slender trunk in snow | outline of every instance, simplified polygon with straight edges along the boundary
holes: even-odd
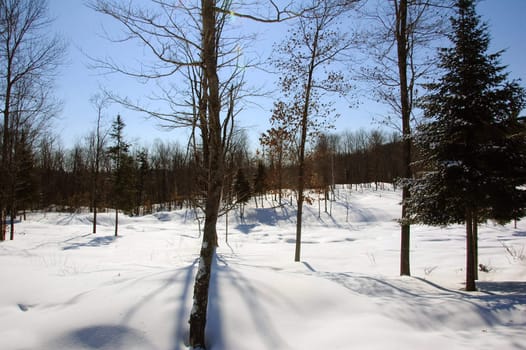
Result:
[[[201,0],[202,34],[202,62],[204,73],[203,82],[206,98],[203,102],[206,103],[207,111],[206,116],[202,115],[203,120],[207,125],[201,125],[202,131],[207,132],[206,142],[207,146],[203,146],[205,165],[208,171],[208,184],[205,211],[204,233],[200,253],[200,262],[194,286],[193,306],[190,317],[189,343],[192,348],[205,348],[205,332],[210,281],[212,270],[212,262],[217,244],[217,235],[216,228],[220,205],[224,174],[223,142],[220,116],[221,108],[220,90],[217,69],[216,0]]]
[[[411,178],[411,133],[410,124],[411,108],[409,96],[408,78],[407,71],[408,62],[407,13],[407,0],[399,0],[399,2],[395,2],[396,6],[396,36],[398,63],[398,67],[400,82],[400,103],[402,119],[403,145],[403,156],[404,177],[407,179]],[[407,212],[406,203],[409,198],[409,189],[407,185],[404,185],[402,191],[402,209],[401,242],[400,275],[410,275],[410,225],[407,219]]]
[[[117,237],[118,235],[118,208],[116,208],[115,211],[115,231],[114,236]]]
[[[478,213],[477,209],[473,209],[473,226],[472,230],[473,234],[473,256],[474,264],[473,262],[474,270],[474,279],[478,281]]]
[[[466,216],[465,220],[466,224],[466,282],[465,291],[476,291],[475,276],[474,246],[473,231],[473,226],[474,222],[473,217],[473,213],[471,209],[466,209]]]

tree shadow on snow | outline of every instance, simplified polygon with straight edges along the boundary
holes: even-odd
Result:
[[[87,242],[83,242],[73,243],[69,245],[62,248],[62,250],[70,250],[79,249],[85,247],[96,247],[105,246],[115,242],[116,238],[117,239],[121,237],[119,236],[116,237],[112,235],[113,236],[102,236],[96,237],[92,239]]]
[[[517,297],[518,300],[523,302],[526,306],[526,282],[518,281],[504,281],[494,282],[480,281],[476,283],[480,291],[486,292],[487,294],[499,296]]]
[[[416,277],[387,280],[383,278],[349,273],[322,273],[321,276],[337,283],[357,294],[367,296],[381,305],[390,305],[387,316],[392,317],[394,313],[398,319],[412,325],[417,325],[422,329],[435,329],[438,324],[448,327],[456,322],[451,323],[451,318],[459,318],[459,323],[467,315],[464,311],[470,310],[479,316],[480,323],[488,327],[495,326],[507,326],[511,323],[515,327],[526,326],[526,323],[505,320],[499,316],[501,311],[522,311],[526,305],[526,296],[523,291],[526,283],[520,282],[481,282],[477,283],[483,293],[470,293],[459,290],[450,289],[421,278]],[[417,280],[425,284],[420,286],[415,285],[411,280]],[[452,310],[465,310],[452,313]]]
[[[218,277],[225,278],[228,280],[228,285],[232,286],[239,292],[234,295],[229,295],[228,298],[237,297],[242,298],[238,301],[245,303],[252,321],[257,329],[263,345],[264,343],[267,349],[276,349],[286,342],[281,337],[278,331],[273,325],[271,317],[264,308],[255,296],[261,291],[256,290],[253,284],[240,273],[229,267],[227,262],[216,254],[214,261],[213,271],[215,271],[212,275],[209,294],[209,298],[207,328],[207,339],[212,340],[213,344],[208,344],[208,348],[219,349],[226,349],[223,337],[224,332],[222,328],[224,324],[220,302],[222,294],[219,288]]]
[[[56,348],[78,348],[79,346],[83,349],[118,350],[157,350],[157,347],[152,344],[136,329],[120,325],[102,324],[104,325],[96,325],[73,330],[56,341]]]
[[[258,224],[239,224],[234,228],[245,234],[249,234],[252,230],[258,226]]]
[[[247,221],[254,222],[264,225],[272,226],[276,226],[279,221],[286,221],[290,222],[292,218],[296,217],[296,209],[290,210],[284,205],[268,208],[257,208],[244,214]]]
[[[433,287],[457,296],[457,300],[473,305],[476,309],[478,314],[489,326],[498,325],[506,325],[496,316],[499,312],[504,311],[522,310],[526,305],[526,282],[491,282],[477,281],[476,284],[480,293],[474,293],[457,291],[446,288],[421,278],[415,278]],[[519,326],[520,324],[515,323],[515,326]],[[523,326],[526,326],[524,322]]]
[[[183,289],[179,289],[180,294],[177,301],[179,308],[174,320],[174,325],[173,336],[174,344],[171,348],[175,350],[180,350],[187,349],[187,345],[189,334],[188,322],[190,314],[189,300],[191,300],[194,283],[195,269],[199,262],[199,258],[195,258],[191,264],[183,268],[176,269],[176,272],[164,280],[164,282],[148,293],[143,295],[139,301],[123,315],[122,323],[126,324],[130,322],[133,317],[138,313],[140,309],[144,307],[158,295],[176,285],[181,285]],[[149,275],[144,278],[150,278],[153,276]],[[182,280],[182,284],[177,282]]]
[[[512,235],[518,237],[526,237],[526,231],[517,231],[512,234]]]
[[[189,334],[188,322],[190,314],[190,310],[187,306],[187,302],[186,301],[192,298],[192,294],[194,282],[194,274],[195,268],[199,262],[199,258],[196,258],[191,265],[184,269],[184,288],[181,292],[180,301],[180,308],[175,320],[174,339],[175,341],[174,350],[182,350],[187,348],[186,343],[188,342]]]

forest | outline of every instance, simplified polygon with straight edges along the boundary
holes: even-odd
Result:
[[[335,185],[366,185],[381,191],[387,182],[401,192],[399,224],[400,234],[400,276],[410,276],[411,225],[445,226],[464,223],[466,232],[465,291],[475,291],[478,271],[478,227],[489,220],[504,224],[526,215],[526,125],[521,114],[526,104],[526,93],[519,81],[512,79],[500,59],[503,51],[489,52],[490,33],[473,0],[440,1],[310,0],[303,3],[271,0],[251,3],[211,0],[180,2],[161,0],[125,3],[115,0],[89,0],[84,6],[115,21],[123,30],[112,42],[139,45],[149,57],[135,66],[121,65],[116,57],[89,57],[96,72],[117,74],[141,81],[154,81],[158,90],[138,101],[103,88],[92,96],[96,126],[71,148],[62,148],[59,136],[53,134],[51,121],[60,114],[60,101],[53,96],[54,81],[65,58],[65,39],[46,31],[51,22],[46,1],[0,0],[0,100],[2,108],[0,172],[0,241],[14,240],[17,221],[30,212],[93,213],[93,233],[97,233],[97,213],[115,212],[115,237],[118,233],[118,213],[137,217],[162,211],[193,209],[203,221],[202,239],[194,287],[193,306],[189,316],[188,346],[204,350],[210,284],[218,243],[217,220],[251,200],[262,206],[264,197],[281,206],[283,195],[295,204],[294,262],[301,262],[303,211],[307,204],[324,202],[325,213],[335,197]],[[256,42],[233,27],[233,18],[268,24],[285,22],[292,24],[281,42],[276,42],[265,68],[276,72],[277,97],[269,118],[270,128],[262,134],[256,145],[249,142],[246,131],[238,127],[237,119],[247,98],[259,95],[246,84],[246,75],[263,62],[244,62],[241,51]],[[333,131],[333,120],[339,116],[338,102],[356,99],[353,89],[358,80],[375,100],[391,108],[383,121],[395,129]],[[132,144],[126,137],[126,119],[119,114],[111,118],[111,127],[102,121],[108,104],[118,104],[125,111],[133,111],[188,131],[187,140],[153,141],[149,146]],[[150,100],[163,101],[164,111],[150,106]]]
[[[67,150],[56,146],[52,139],[43,139],[37,147],[38,152],[17,155],[18,164],[15,180],[16,213],[22,215],[24,211],[63,211],[67,212],[92,211],[94,197],[98,196],[98,208],[114,208],[114,175],[110,147],[106,148],[97,161],[91,145],[76,145],[73,149]],[[120,208],[130,215],[142,215],[184,206],[192,206],[204,189],[196,180],[195,155],[179,144],[158,140],[149,148],[131,149],[123,154],[122,176],[127,182],[122,204]],[[309,178],[307,187],[327,193],[334,184],[395,183],[401,176],[401,142],[395,134],[388,136],[378,131],[370,132],[362,131],[341,134],[321,135],[314,144],[314,148],[308,159]],[[296,169],[292,159],[285,157],[279,165],[276,155],[269,152],[255,156],[249,147],[241,132],[235,148],[228,156],[224,199],[234,195],[235,183],[242,181],[247,183],[243,195],[260,194],[277,194],[281,190],[293,188]],[[96,173],[95,162],[99,162],[99,169]]]

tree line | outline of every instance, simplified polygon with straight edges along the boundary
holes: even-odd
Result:
[[[19,161],[24,166],[18,178],[17,206],[15,212],[21,215],[26,211],[45,210],[71,212],[115,209],[116,185],[121,197],[119,208],[129,215],[143,215],[155,212],[193,206],[202,194],[203,189],[196,180],[196,155],[185,145],[175,142],[157,140],[149,146],[132,145],[125,138],[119,142],[128,144],[121,150],[113,138],[106,136],[98,153],[93,132],[69,149],[64,148],[58,139],[48,134],[40,140],[36,146],[20,156]],[[395,133],[391,134],[378,130],[369,131],[363,130],[318,135],[307,157],[307,188],[316,189],[328,193],[334,184],[395,183],[402,173],[400,137]],[[237,145],[229,155],[225,175],[225,189],[224,200],[235,202],[237,197],[274,194],[277,202],[277,194],[286,189],[294,188],[294,175],[296,168],[291,154],[285,155],[280,164],[276,159],[276,155],[262,147],[254,153],[245,133],[239,132]],[[114,122],[123,126],[121,132],[125,135],[124,117],[116,117]],[[115,170],[118,166],[120,179],[125,179],[125,183],[115,184]],[[248,183],[243,190],[236,189],[242,178]],[[118,130],[109,129],[103,132],[108,135]],[[116,156],[120,157],[120,164],[116,163]]]

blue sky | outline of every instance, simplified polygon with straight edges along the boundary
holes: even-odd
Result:
[[[64,146],[69,147],[86,136],[94,128],[95,112],[89,101],[91,96],[98,92],[101,85],[130,96],[141,96],[149,88],[115,74],[103,75],[87,68],[88,60],[84,53],[98,57],[112,57],[113,59],[126,61],[141,53],[141,47],[116,47],[103,38],[103,28],[109,32],[117,32],[121,29],[114,21],[101,15],[86,7],[83,0],[49,0],[51,14],[56,18],[54,30],[62,34],[69,43],[67,62],[57,80],[57,94],[65,103],[60,119],[56,123],[58,132],[61,136]],[[512,78],[519,78],[526,83],[526,41],[523,21],[526,14],[526,0],[482,0],[478,7],[479,13],[490,26],[492,41],[492,51],[503,49],[507,50],[502,57],[502,63],[507,65]],[[122,115],[127,125],[126,134],[129,140],[143,144],[151,144],[155,138],[185,142],[185,131],[167,131],[158,126],[158,122],[128,111],[119,106],[112,106],[107,111],[107,118],[108,125],[118,112]],[[348,109],[342,106],[341,116],[336,124],[337,130],[365,128],[373,128],[378,126],[371,119],[382,111],[376,106],[359,97],[362,103],[360,108]],[[247,129],[252,143],[256,143],[258,137],[268,126],[268,119],[272,105],[272,99],[258,101],[262,107],[248,109],[240,115],[240,124]],[[258,45],[271,43],[279,33],[264,26]],[[269,88],[273,87],[273,81],[261,82]],[[267,47],[261,52],[269,52]]]

